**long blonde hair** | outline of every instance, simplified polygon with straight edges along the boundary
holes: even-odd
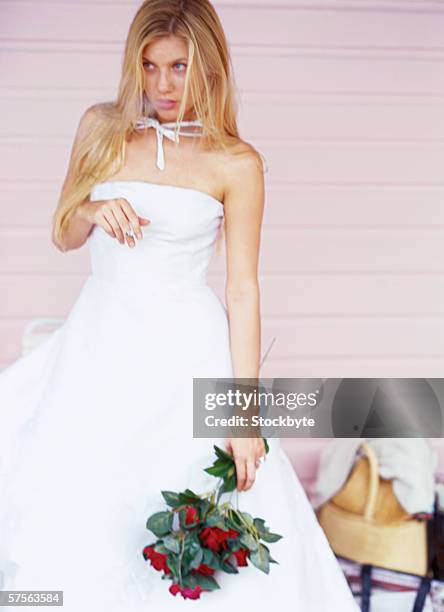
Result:
[[[125,46],[120,83],[116,100],[102,105],[100,114],[73,151],[71,162],[71,177],[61,194],[57,208],[53,215],[53,231],[56,241],[61,239],[69,221],[77,207],[87,199],[93,186],[118,172],[124,165],[127,140],[135,129],[137,120],[152,113],[152,106],[144,91],[144,72],[142,59],[143,49],[156,38],[172,35],[183,37],[188,42],[188,65],[185,78],[184,92],[176,121],[182,121],[185,110],[185,103],[190,91],[195,117],[201,119],[203,124],[203,146],[212,149],[226,148],[240,141],[236,119],[237,105],[232,66],[225,35],[216,11],[208,0],[146,0],[139,8],[130,26]],[[217,252],[224,232],[222,223],[216,247]]]

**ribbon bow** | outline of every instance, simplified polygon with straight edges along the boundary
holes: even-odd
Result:
[[[198,126],[202,127],[202,120],[197,120],[189,121],[160,123],[156,118],[150,117],[141,117],[136,123],[136,128],[147,128],[151,127],[155,128],[157,137],[157,166],[160,170],[164,170],[165,164],[163,145],[163,138],[164,136],[175,142],[179,142],[179,135],[190,136],[197,136],[201,135],[200,133],[180,132],[180,126]],[[180,125],[178,134],[173,128]]]

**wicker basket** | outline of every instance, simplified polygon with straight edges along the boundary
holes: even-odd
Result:
[[[428,570],[427,553],[427,521],[415,519],[403,509],[393,491],[392,481],[381,478],[379,474],[377,457],[374,450],[367,442],[363,441],[360,447],[365,454],[357,460],[345,484],[339,492],[319,508],[317,512],[318,519],[334,552],[340,556],[362,564],[369,564],[393,570],[425,576]]]

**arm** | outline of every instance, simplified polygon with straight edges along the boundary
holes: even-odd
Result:
[[[259,378],[261,333],[259,284],[257,276],[261,229],[264,205],[264,182],[261,159],[256,152],[252,151],[229,164],[225,165],[226,187],[224,198],[226,233],[226,250],[227,276],[225,292],[230,330],[230,343],[234,374],[234,378]],[[262,437],[242,438],[235,437],[226,439],[225,446],[233,454],[236,468],[238,490],[247,490],[254,484],[256,469],[256,460],[266,454]]]
[[[224,199],[226,231],[226,259],[227,275],[225,293],[230,326],[230,339],[234,373],[235,378],[257,378],[259,374],[261,332],[260,327],[260,296],[258,278],[258,264],[260,241],[260,234],[263,216],[264,202],[264,183],[261,161],[255,152],[243,157],[229,171],[226,181],[227,187]]]
[[[54,232],[54,222],[52,228],[52,242],[59,250],[63,252],[81,247],[85,242],[92,229],[92,225],[91,221],[87,220],[84,215],[84,206],[89,200],[85,200],[76,210],[71,218],[64,234],[63,241],[60,245],[55,239]],[[88,108],[82,116],[80,120],[74,140],[71,152],[67,173],[63,184],[59,202],[62,198],[66,190],[73,179],[73,174],[72,161],[79,144],[91,128],[93,122],[97,119],[99,104]]]

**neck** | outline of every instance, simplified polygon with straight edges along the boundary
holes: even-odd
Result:
[[[155,113],[153,117],[159,121],[159,123],[173,123],[177,124],[178,122],[177,116],[176,118],[168,118],[162,117],[157,113]],[[182,118],[182,122],[189,121],[195,121],[198,119],[195,115],[193,116],[186,115]]]

